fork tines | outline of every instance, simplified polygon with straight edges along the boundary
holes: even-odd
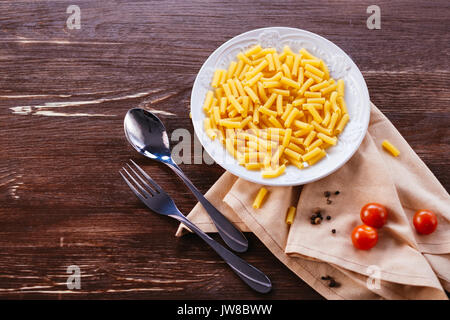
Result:
[[[128,171],[124,166],[119,172],[122,177],[135,194],[142,200],[153,196],[159,193],[163,193],[164,192],[156,182],[141,168],[133,161],[133,160],[129,159],[133,166],[130,166],[127,162]],[[136,168],[138,170],[133,169],[133,167]]]

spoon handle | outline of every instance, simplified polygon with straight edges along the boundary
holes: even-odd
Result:
[[[254,290],[261,293],[266,293],[270,291],[272,287],[270,279],[261,271],[236,255],[227,249],[210,237],[189,220],[184,215],[180,213],[179,214],[169,215],[182,223],[206,242],[211,248],[215,250],[217,254],[223,258],[223,259],[242,280]]]
[[[173,162],[165,162],[183,181],[186,185],[191,191],[197,199],[203,206],[209,215],[215,225],[217,229],[219,234],[226,244],[232,249],[237,252],[245,252],[248,248],[248,241],[240,230],[236,227],[219,211],[214,207],[192,183],[186,176],[180,168]]]

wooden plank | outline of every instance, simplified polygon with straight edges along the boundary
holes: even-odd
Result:
[[[274,284],[273,292],[265,296],[256,294],[247,288],[212,251],[193,235],[178,239],[173,236],[177,226],[175,222],[148,212],[133,196],[120,179],[117,171],[130,158],[136,159],[171,194],[182,211],[187,212],[196,204],[192,196],[167,168],[143,159],[126,143],[122,126],[123,116],[129,108],[139,106],[155,110],[164,121],[170,134],[179,127],[194,132],[188,115],[192,83],[202,63],[218,46],[235,35],[255,28],[278,25],[302,28],[325,36],[347,52],[363,72],[372,100],[388,117],[448,190],[450,186],[448,123],[450,119],[449,65],[448,1],[378,1],[382,14],[382,30],[366,29],[368,3],[349,1],[286,1],[281,4],[270,1],[207,1],[80,1],[82,30],[68,30],[66,25],[68,1],[3,1],[0,5],[0,140],[0,298],[141,298],[210,299],[214,298],[317,299],[321,297],[273,256],[254,235],[250,235],[251,250],[242,256],[268,274]],[[192,164],[181,166],[202,192],[206,192],[224,171],[217,165]],[[68,292],[65,282],[67,278],[66,267],[74,263],[82,268],[82,290]]]

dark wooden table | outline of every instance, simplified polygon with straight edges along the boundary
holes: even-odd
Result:
[[[375,1],[381,9],[381,30],[369,30],[366,26],[367,8],[373,1],[179,1],[2,1],[0,5],[0,287],[0,298],[91,298],[212,299],[216,298],[321,299],[320,295],[299,279],[272,255],[255,236],[248,234],[251,249],[243,257],[266,272],[274,283],[274,291],[263,297],[248,289],[213,252],[194,236],[174,238],[177,222],[150,213],[137,200],[119,177],[118,170],[130,158],[134,158],[148,170],[175,199],[181,210],[187,213],[197,203],[174,175],[162,166],[143,159],[128,145],[123,134],[123,116],[129,108],[139,106],[167,112],[161,115],[170,133],[179,128],[193,129],[188,115],[191,89],[196,75],[203,62],[221,43],[245,31],[266,26],[285,26],[301,28],[320,34],[337,44],[353,58],[365,77],[372,101],[385,113],[446,188],[450,188],[449,135],[449,82],[450,5],[449,1]],[[217,165],[183,165],[184,171],[204,193],[224,171]],[[77,4],[81,10],[81,30],[66,27],[67,6]],[[66,268],[75,264],[81,268],[81,289],[68,290]]]

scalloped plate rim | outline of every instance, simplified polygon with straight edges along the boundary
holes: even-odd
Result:
[[[348,162],[358,149],[366,135],[370,119],[370,98],[367,86],[362,73],[352,59],[338,46],[329,40],[319,35],[302,29],[287,27],[267,27],[252,30],[239,34],[228,40],[211,53],[205,61],[199,71],[195,79],[191,94],[190,107],[195,134],[202,145],[214,161],[227,171],[234,175],[254,183],[270,186],[291,186],[302,185],[319,180],[331,174]],[[312,38],[304,41],[309,41],[317,38],[325,43],[334,47],[356,71],[356,75],[361,79],[358,92],[362,89],[361,95],[363,104],[361,107],[366,109],[362,122],[358,122],[362,127],[361,133],[350,152],[347,152],[337,165],[331,166],[327,166],[328,170],[323,170],[323,172],[311,178],[297,181],[287,178],[289,166],[286,173],[279,177],[272,179],[263,179],[260,175],[255,178],[245,174],[250,172],[238,164],[237,161],[230,156],[222,145],[220,145],[223,150],[219,152],[227,159],[233,159],[225,164],[221,161],[214,150],[213,144],[217,142],[211,140],[205,136],[202,126],[203,120],[194,118],[195,113],[193,109],[195,95],[198,91],[200,86],[200,79],[216,56],[223,53],[230,45],[237,41],[245,40],[245,36],[255,33],[256,38],[266,31],[279,31],[299,33]],[[247,171],[241,172],[237,172],[236,167],[242,168]],[[294,167],[295,171],[304,172],[307,168],[300,170]],[[326,162],[326,158],[314,166]],[[327,152],[327,158],[331,157]]]

